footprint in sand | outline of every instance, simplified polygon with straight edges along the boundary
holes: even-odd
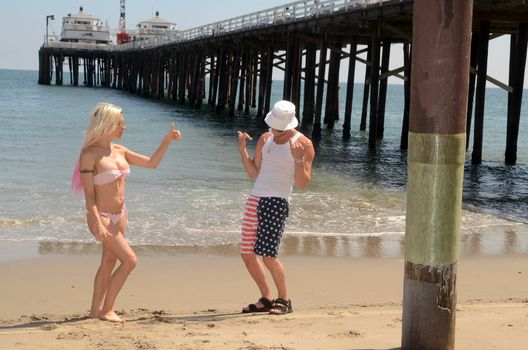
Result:
[[[186,335],[184,336],[189,337],[202,336],[206,337],[210,335],[209,333],[199,332],[188,332],[184,334]]]
[[[347,331],[334,334],[329,334],[328,336],[332,338],[348,337],[355,338],[363,336],[364,335],[360,332],[355,330],[351,330]]]
[[[72,332],[62,333],[58,334],[56,338],[56,339],[61,340],[78,340],[88,336],[87,334],[81,331],[70,331]]]

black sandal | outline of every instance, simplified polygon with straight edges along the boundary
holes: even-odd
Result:
[[[262,297],[257,301],[259,302],[264,306],[260,307],[258,307],[255,302],[255,304],[250,304],[246,307],[242,309],[242,313],[253,313],[264,312],[268,312],[272,309],[273,301],[268,299],[264,297]]]
[[[269,313],[274,315],[278,315],[287,314],[293,312],[292,304],[290,299],[287,299],[277,298],[274,302],[272,307],[271,308]]]

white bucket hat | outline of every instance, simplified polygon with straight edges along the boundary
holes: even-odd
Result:
[[[266,115],[265,121],[267,125],[274,129],[282,131],[296,128],[298,125],[298,121],[295,115],[296,110],[294,104],[286,100],[282,100],[275,103],[272,110]]]

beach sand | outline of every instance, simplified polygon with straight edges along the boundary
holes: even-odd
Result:
[[[139,254],[139,262],[118,298],[116,307],[127,321],[123,326],[86,318],[91,298],[93,278],[98,264],[97,248],[84,253],[77,251],[30,254],[32,247],[17,247],[23,254],[16,260],[1,260],[0,265],[0,280],[2,284],[0,303],[0,349],[396,349],[400,348],[403,280],[403,259],[287,256],[283,260],[287,268],[289,291],[295,311],[287,316],[272,316],[265,314],[240,314],[241,307],[258,299],[258,291],[247,274],[240,258],[235,255],[149,253]],[[472,256],[462,258],[458,264],[456,340],[456,349],[526,349],[528,342],[528,260],[526,255]]]

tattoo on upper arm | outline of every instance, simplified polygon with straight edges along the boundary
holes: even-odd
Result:
[[[80,172],[82,174],[91,173],[95,173],[95,170],[91,169],[81,169]]]

